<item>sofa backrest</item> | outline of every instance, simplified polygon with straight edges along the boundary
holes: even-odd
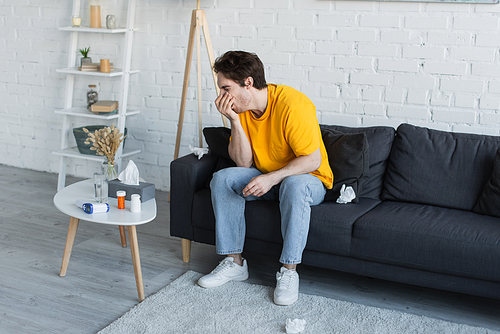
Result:
[[[375,199],[379,199],[383,186],[384,175],[386,170],[387,161],[392,147],[395,135],[395,128],[385,126],[363,127],[349,127],[334,125],[320,125],[323,127],[344,133],[365,133],[369,147],[369,162],[368,179],[364,184],[358,197],[365,197]]]
[[[446,132],[419,127],[408,124],[403,124],[398,127],[396,136],[389,159],[383,190],[381,198],[385,200],[394,200],[433,205],[457,209],[469,210],[473,208],[493,170],[493,163],[496,151],[500,146],[500,137],[472,134]]]

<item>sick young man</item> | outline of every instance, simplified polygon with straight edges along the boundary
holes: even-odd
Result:
[[[244,213],[246,201],[263,200],[279,201],[283,242],[282,254],[279,260],[282,266],[276,275],[277,281],[273,301],[278,305],[290,305],[298,299],[299,277],[296,271],[297,264],[301,263],[302,253],[306,245],[309,227],[311,206],[321,204],[327,190],[332,188],[333,177],[322,138],[314,104],[302,93],[290,87],[266,83],[263,64],[256,54],[240,51],[229,51],[217,59],[214,65],[220,93],[215,102],[218,111],[229,119],[231,126],[231,138],[228,149],[229,155],[238,167],[223,169],[214,174],[210,187],[216,222],[216,253],[227,256],[211,273],[200,278],[197,284],[206,288],[219,286],[231,280],[242,281],[248,278],[248,264],[242,256],[245,237],[245,220]]]

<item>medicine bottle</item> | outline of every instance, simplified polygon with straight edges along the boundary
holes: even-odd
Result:
[[[125,201],[126,191],[122,190],[118,190],[116,194],[117,195],[118,209],[125,209]]]
[[[131,196],[131,200],[130,211],[135,213],[141,211],[141,204],[140,195],[138,194],[132,194]]]

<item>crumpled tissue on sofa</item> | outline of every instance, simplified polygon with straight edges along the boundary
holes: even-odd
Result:
[[[355,200],[356,196],[354,189],[350,186],[346,187],[346,186],[344,183],[340,191],[340,195],[336,202],[340,204],[345,204],[350,203],[354,198]]]

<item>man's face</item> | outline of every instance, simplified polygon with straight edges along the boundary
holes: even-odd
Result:
[[[234,97],[233,105],[232,110],[238,114],[242,113],[249,110],[250,100],[251,102],[251,96],[247,88],[248,87],[242,87],[237,83],[233,80],[226,78],[223,74],[219,73],[217,75],[218,85],[220,89],[220,94],[229,94]]]

